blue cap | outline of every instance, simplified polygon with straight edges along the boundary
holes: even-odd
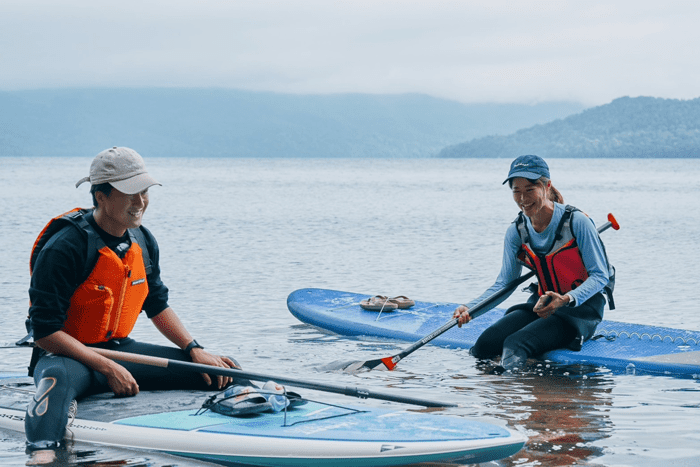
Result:
[[[507,179],[502,183],[504,184],[510,180],[519,177],[534,180],[538,179],[543,176],[551,179],[547,163],[541,158],[535,155],[524,155],[518,157],[512,162]]]

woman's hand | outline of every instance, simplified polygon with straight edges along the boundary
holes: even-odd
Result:
[[[559,308],[568,304],[570,300],[569,295],[561,295],[551,291],[547,291],[539,299],[533,310],[539,317],[545,319],[553,314]]]
[[[468,308],[464,305],[460,305],[453,313],[453,318],[458,319],[458,328],[465,324],[471,320],[471,318],[468,312]]]

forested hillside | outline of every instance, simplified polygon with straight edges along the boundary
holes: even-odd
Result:
[[[585,158],[604,157],[636,157],[647,158],[682,157],[700,157],[700,98],[689,100],[664,99],[649,97],[622,97],[602,106],[591,108],[577,114],[545,124],[536,125],[507,136],[488,136],[445,148],[439,153],[439,157],[462,157],[467,158],[490,157],[512,157],[519,154],[532,153],[546,158],[557,157]]]

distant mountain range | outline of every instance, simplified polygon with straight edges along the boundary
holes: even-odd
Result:
[[[648,97],[621,97],[608,104],[588,109],[578,114],[521,130],[506,136],[493,135],[479,138],[445,148],[439,153],[439,157],[485,158],[506,157],[527,153],[539,155],[546,158],[559,157],[581,158],[620,157],[659,158],[700,158],[700,98],[689,100],[664,99]]]
[[[92,156],[101,150],[114,145],[133,147],[145,156],[261,157],[435,157],[444,147],[490,135],[507,135],[518,130],[576,114],[585,108],[581,104],[564,102],[544,103],[533,105],[509,104],[466,104],[414,94],[394,95],[343,94],[329,95],[297,95],[218,89],[201,89],[124,88],[120,89],[61,89],[0,92],[0,156]]]
[[[92,156],[104,148],[115,145],[130,146],[147,156],[182,157],[385,157],[507,157],[530,152],[545,157],[700,157],[700,99],[680,100],[645,97],[623,97],[604,105],[587,109],[578,103],[558,102],[534,104],[465,104],[418,94],[384,95],[355,94],[299,95],[219,89],[122,88],[118,89],[64,89],[0,92],[0,156]]]

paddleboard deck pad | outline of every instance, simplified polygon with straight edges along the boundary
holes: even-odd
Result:
[[[257,414],[245,417],[231,417],[200,409],[206,393],[186,391],[145,391],[132,398],[114,398],[111,394],[90,397],[79,403],[76,417],[68,424],[66,436],[73,440],[117,447],[155,451],[226,465],[287,466],[389,466],[428,462],[482,463],[510,456],[518,452],[528,440],[524,435],[496,425],[455,416],[412,412],[396,409],[332,405],[311,401],[283,412]],[[0,401],[0,428],[23,432],[27,398],[9,403],[6,395]]]
[[[700,378],[700,332],[603,320],[599,325],[594,338],[584,343],[580,352],[564,349],[548,352],[540,357],[559,364],[583,364],[607,368],[617,373],[652,374],[688,378]],[[368,311],[360,307],[360,301],[366,299],[372,295],[314,288],[296,290],[288,296],[287,305],[290,312],[302,322],[342,335],[353,336],[370,336],[412,342],[417,342],[449,321],[458,304],[416,301],[414,307],[387,312]],[[505,311],[501,309],[494,309],[476,318],[461,328],[456,326],[432,340],[430,344],[453,348],[470,348],[485,329],[503,316]]]

